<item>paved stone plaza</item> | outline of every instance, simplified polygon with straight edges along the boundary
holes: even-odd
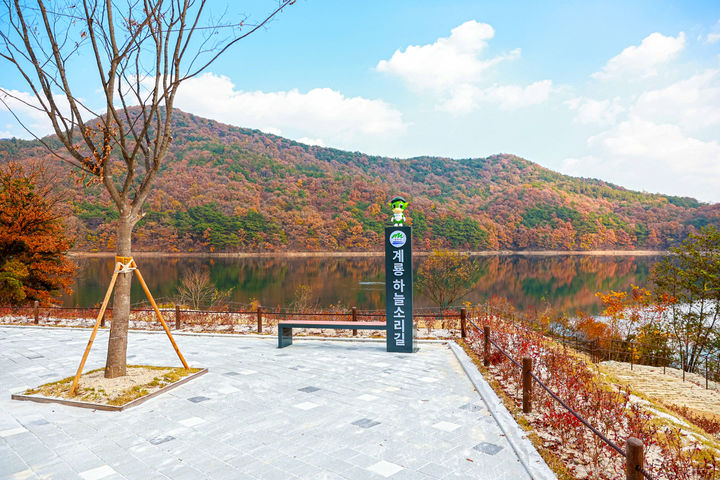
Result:
[[[104,412],[65,406],[10,400],[10,394],[73,374],[89,337],[89,329],[0,327],[0,478],[105,479],[360,479],[542,479],[554,477],[537,455],[476,375],[479,395],[449,344],[422,342],[418,354],[387,354],[384,343],[328,341],[298,337],[290,348],[276,349],[276,337],[176,335],[177,342],[191,367],[209,367],[208,374],[124,412]],[[180,365],[165,334],[130,332],[128,356],[130,364]],[[107,331],[100,332],[85,369],[104,366]]]

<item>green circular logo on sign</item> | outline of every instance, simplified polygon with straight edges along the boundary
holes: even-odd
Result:
[[[401,230],[397,230],[390,233],[389,240],[390,244],[394,247],[399,248],[405,245],[407,238],[404,232],[400,231]]]

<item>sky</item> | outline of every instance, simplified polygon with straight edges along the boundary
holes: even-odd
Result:
[[[306,143],[393,157],[436,156],[471,159],[499,153],[515,154],[553,170],[574,176],[598,178],[633,190],[693,197],[705,202],[720,202],[720,1],[513,1],[407,0],[350,2],[333,0],[298,0],[262,29],[238,43],[198,78],[185,82],[175,104],[184,111],[237,126],[254,128]],[[272,0],[229,2],[212,0],[216,13],[225,9],[228,19],[247,17],[248,24],[257,21],[278,3]],[[0,138],[31,138],[0,104]],[[88,66],[76,61],[74,77],[89,104],[97,97],[97,88],[83,71]],[[25,95],[28,87],[10,69],[0,69],[0,87]],[[51,133],[48,123],[39,116],[18,108],[16,112],[40,135]]]

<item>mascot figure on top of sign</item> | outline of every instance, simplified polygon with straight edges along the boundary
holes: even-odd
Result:
[[[391,219],[393,226],[403,226],[406,219],[403,213],[408,204],[403,197],[397,196],[390,201],[389,205],[393,213]]]

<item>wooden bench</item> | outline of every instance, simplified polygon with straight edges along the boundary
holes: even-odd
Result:
[[[386,322],[350,322],[328,321],[306,321],[295,320],[291,321],[278,321],[278,348],[283,348],[292,345],[292,334],[293,328],[308,328],[331,329],[346,329],[353,330],[357,329],[372,330],[386,330],[387,327]]]

